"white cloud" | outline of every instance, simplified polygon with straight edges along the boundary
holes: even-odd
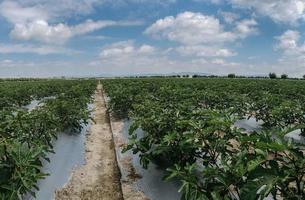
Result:
[[[6,64],[14,63],[13,62],[13,61],[9,59],[4,59],[6,60],[1,60],[1,63]]]
[[[53,1],[47,0],[18,0],[10,1],[6,0],[1,4],[1,8],[7,12],[8,16],[16,18],[21,18],[26,15],[13,16],[14,12],[18,15],[18,11],[22,11],[20,12],[33,15],[37,15],[41,14],[40,16],[47,14],[48,18],[68,17],[72,16],[89,14],[94,10],[94,6],[105,3],[107,1],[103,0],[51,0]],[[38,18],[34,18],[34,20],[36,19]],[[45,19],[47,18],[42,18]]]
[[[288,30],[285,32],[280,36],[276,37],[277,42],[275,46],[275,50],[283,52],[281,56],[278,60],[277,69],[281,73],[285,73],[292,74],[295,76],[302,76],[305,72],[305,42],[302,43],[300,40],[300,34],[298,31],[292,30]]]
[[[212,46],[196,45],[194,46],[181,46],[176,49],[181,55],[190,56],[206,57],[231,57],[237,55],[237,53],[232,51],[229,49],[221,48]]]
[[[284,23],[295,24],[300,20],[304,20],[305,5],[305,1],[303,0],[227,0],[227,2],[231,3],[233,6],[241,8],[252,9],[262,16],[267,16],[271,18],[273,20],[278,23]]]
[[[21,53],[32,53],[41,55],[58,54],[65,54],[69,55],[78,53],[77,51],[60,47],[48,46],[40,46],[21,44],[0,44],[0,53],[2,54]]]
[[[218,14],[222,17],[225,22],[231,24],[240,18],[240,15],[236,13],[223,11],[219,11]]]
[[[218,4],[216,5],[224,3],[225,0],[191,0],[194,2],[202,2],[207,3]]]
[[[154,54],[156,51],[155,47],[150,46],[145,44],[138,47],[136,46],[135,45],[133,41],[124,41],[120,42],[114,43],[110,45],[105,45],[107,46],[103,47],[101,52],[100,55],[102,59],[117,58],[121,59],[123,57],[127,57],[129,58],[135,56],[145,56]]]
[[[176,17],[170,16],[158,20],[144,31],[145,34],[150,35],[155,38],[165,39],[176,42],[182,45],[176,48],[176,52],[177,52],[184,56],[207,57],[216,57],[220,58],[227,57],[231,57],[237,55],[237,53],[226,47],[228,43],[241,39],[243,39],[251,35],[258,33],[257,22],[253,19],[246,19],[239,21],[234,21],[232,31],[225,31],[225,25],[221,24],[219,20],[213,16],[202,15],[201,13],[185,12],[177,15]]]
[[[69,26],[65,24],[59,23],[60,24],[51,25],[47,22],[43,20],[37,20],[32,22],[23,24],[16,24],[14,28],[10,34],[13,39],[24,40],[33,40],[42,42],[47,43],[56,44],[60,44],[65,42],[73,36],[84,35],[91,32],[110,26],[128,26],[137,25],[141,23],[136,21],[132,22],[124,21],[120,22],[105,20],[101,20],[97,21],[87,20],[86,22],[79,24],[75,26]]]
[[[151,5],[166,6],[176,2],[176,0],[119,0],[4,0],[4,2],[12,2],[17,3],[23,7],[36,7],[48,14],[49,17],[53,19],[56,18],[60,18],[60,19],[68,17],[83,16],[95,12],[97,7],[109,6],[112,7],[119,7],[129,5],[132,3],[137,4],[143,4],[144,6]]]
[[[179,72],[196,72],[219,73],[220,68],[226,72],[232,70],[232,67],[240,66],[236,63],[225,61],[225,59],[236,54],[227,49],[209,49],[201,46],[197,46],[189,47],[191,46],[180,47],[176,49],[167,49],[165,50],[144,44],[142,45],[136,45],[134,41],[123,41],[104,46],[101,50],[99,61],[91,62],[91,66],[100,66],[108,72],[116,75],[129,74],[135,74],[146,73],[153,74]],[[179,50],[182,56],[178,56],[172,53],[178,52]],[[193,53],[198,53],[194,59]],[[187,59],[183,56],[189,56]]]
[[[235,35],[231,32],[224,31],[224,27],[220,24],[219,20],[212,16],[203,15],[202,13],[185,12],[179,14],[175,17],[171,16],[166,17],[157,21],[145,30],[145,33],[154,37],[163,38],[173,41],[179,42],[183,44],[191,45],[198,44],[221,43],[235,40]]]
[[[216,60],[212,60],[213,65],[214,64],[222,65],[226,62],[222,59],[214,59]]]
[[[87,35],[89,36],[85,36],[84,38],[90,40],[105,40],[110,38],[112,38],[107,36],[101,35]]]
[[[49,17],[47,13],[43,10],[38,5],[30,7],[22,7],[19,3],[12,1],[5,1],[0,4],[0,14],[4,17],[10,22],[15,24],[19,23],[23,23],[30,22],[36,20],[47,20]]]
[[[14,28],[11,32],[10,34],[13,39],[24,40],[34,40],[43,42],[48,43],[56,43],[56,44],[65,42],[67,40],[72,37],[73,33],[69,27],[64,24],[49,25],[47,21],[41,20],[37,20],[26,24],[16,24]]]
[[[298,31],[288,30],[286,32],[281,35],[282,36],[277,37],[278,42],[277,47],[278,49],[291,51],[291,50],[299,48],[298,47],[298,42],[300,37],[300,33]]]
[[[156,22],[146,29],[144,33],[152,36],[156,38],[162,38],[167,39],[171,41],[175,41],[187,45],[210,44],[230,42],[234,41],[240,38],[244,38],[258,31],[256,28],[257,23],[254,19],[237,22],[236,30],[230,31],[225,31],[223,26],[217,18],[199,13],[187,12],[178,14],[175,18],[174,16],[169,16],[162,19],[157,20]]]
[[[42,6],[38,3],[33,6],[26,7],[21,5],[21,3],[17,3],[12,1],[4,1],[0,6],[0,14],[6,18],[9,22],[13,23],[14,27],[10,34],[13,39],[24,40],[33,40],[42,42],[46,43],[57,44],[63,43],[69,39],[74,36],[86,34],[109,26],[130,26],[139,25],[143,23],[140,21],[122,21],[100,20],[96,21],[88,20],[82,23],[72,26],[62,23],[54,23],[50,24],[48,21],[50,20],[48,11],[44,10]]]
[[[202,58],[205,57],[209,62],[210,58],[226,58],[231,57],[237,54],[228,49],[222,49],[211,47],[206,47],[201,45],[195,46],[181,46],[174,49],[169,49],[163,50],[146,44],[140,45],[136,45],[134,41],[123,41],[121,42],[117,42],[103,47],[100,54],[100,58],[105,62],[107,61],[111,62],[115,66],[119,66],[123,65],[127,67],[127,63],[134,66],[134,63],[141,63],[142,65],[146,65],[144,61],[146,61],[151,64],[151,63],[155,63],[154,65],[155,67],[158,62],[161,67],[165,65],[160,63],[160,59],[162,60],[166,60],[167,63],[178,63],[179,61],[175,59],[171,59],[170,53],[177,52],[185,58],[181,57],[179,58],[183,60],[183,62],[187,62],[187,60],[193,60],[193,56]],[[225,60],[222,66],[226,64]],[[220,64],[218,63],[212,63],[215,64]]]
[[[117,75],[127,74],[148,73],[158,73],[158,71],[162,73],[170,73],[172,69],[176,66],[180,65],[178,61],[169,58],[162,50],[147,44],[137,45],[134,41],[128,40],[130,41],[126,41],[116,42],[102,47],[100,54],[100,60],[91,63],[92,66],[100,66],[108,72]]]
[[[257,26],[257,22],[253,19],[246,19],[239,22],[237,22],[236,27],[236,31],[237,35],[241,38],[245,38],[251,35],[259,33],[258,32],[258,30],[256,26]]]
[[[305,43],[300,43],[300,33],[297,31],[292,30],[288,30],[280,36],[276,37],[277,41],[277,43],[275,47],[276,50],[281,50],[283,53],[284,58],[287,60],[291,60],[300,61],[304,66],[305,56]]]
[[[103,20],[95,21],[91,20],[87,20],[86,22],[71,27],[71,30],[74,35],[81,35],[98,30],[106,27],[113,26],[137,26],[142,24],[144,22],[140,21],[121,21]]]

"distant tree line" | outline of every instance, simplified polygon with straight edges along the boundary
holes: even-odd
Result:
[[[237,75],[233,73],[231,73],[225,76],[209,75],[192,74],[174,75],[154,75],[148,76],[150,75],[144,76],[133,76],[123,77],[126,78],[232,78],[232,79],[237,78],[241,78],[258,79],[286,79],[297,80],[301,80],[305,79],[305,75],[304,74],[303,78],[290,78],[287,74],[283,74],[279,76],[275,73],[269,73],[269,75],[267,76],[245,76]]]
[[[269,73],[269,78],[272,79],[277,79],[278,77],[276,73]],[[282,79],[288,79],[288,75],[287,74],[283,74],[279,77]],[[305,75],[303,76],[304,78],[305,76]]]
[[[260,79],[283,79],[300,80],[305,79],[305,75],[304,74],[303,78],[288,78],[290,77],[286,74],[282,74],[278,76],[276,73],[269,73],[269,75],[265,76],[245,76],[237,75],[234,73],[229,73],[228,75],[224,76],[210,75],[192,74],[174,75],[165,75],[139,76],[135,76],[125,77],[128,78],[233,78],[241,78]]]

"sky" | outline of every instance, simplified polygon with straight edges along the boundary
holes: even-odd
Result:
[[[230,73],[241,75],[266,75],[271,72],[279,74],[287,74],[291,77],[302,77],[305,73],[305,0],[175,0],[5,0],[0,2],[0,77],[42,77],[65,76],[122,76],[127,75],[180,73],[184,72],[223,75]]]

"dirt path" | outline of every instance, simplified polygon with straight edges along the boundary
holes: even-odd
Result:
[[[120,173],[117,165],[111,129],[103,95],[101,85],[98,85],[95,97],[95,108],[94,119],[96,123],[92,125],[90,132],[87,136],[86,147],[86,164],[72,173],[70,180],[64,188],[55,193],[55,199],[58,200],[123,200],[120,182]]]

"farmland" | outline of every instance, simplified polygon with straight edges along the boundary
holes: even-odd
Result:
[[[53,143],[56,139],[59,132],[75,133],[80,131],[82,127],[81,125],[89,122],[90,118],[90,110],[87,109],[87,105],[92,101],[92,96],[96,87],[96,81],[76,80],[19,80],[15,81],[2,81],[0,84],[0,97],[1,101],[0,126],[0,199],[21,199],[26,193],[35,196],[33,189],[37,188],[37,181],[47,176],[41,169],[43,160],[48,160],[48,154],[53,152]],[[40,102],[36,107],[30,110],[25,107],[35,100]]]
[[[262,199],[266,197],[277,199],[305,199],[304,177],[305,171],[304,146],[295,142],[284,136],[289,132],[299,130],[300,137],[304,136],[305,120],[305,85],[303,81],[281,80],[215,79],[159,79],[125,79],[103,80],[104,89],[109,98],[108,108],[116,118],[121,119],[127,118],[133,122],[129,132],[129,143],[125,147],[125,152],[130,150],[135,154],[139,154],[142,167],[147,168],[151,162],[165,166],[168,172],[164,180],[179,180],[181,187],[182,199],[192,200],[203,199]],[[233,125],[237,120],[254,118],[258,121],[263,121],[263,127],[261,131],[248,132]],[[138,129],[143,130],[143,135],[136,134]]]
[[[134,200],[147,199],[144,192],[134,193],[134,182],[142,176],[133,168],[127,165],[127,177],[132,179],[126,196],[120,163],[119,154],[136,154],[141,165],[146,170],[152,165],[160,166],[164,172],[164,183],[174,181],[179,183],[181,200],[202,200],[218,199],[235,200],[280,199],[305,199],[305,193],[305,147],[303,141],[305,133],[305,85],[303,80],[293,80],[202,78],[131,78],[129,79],[111,79],[93,80],[46,80],[6,80],[0,82],[0,195],[0,199],[21,199],[29,195],[35,197],[35,193],[39,188],[38,181],[47,178],[49,174],[42,170],[45,161],[49,161],[49,155],[54,153],[54,144],[59,133],[70,134],[80,133],[86,124],[93,123],[86,137],[86,163],[71,173],[68,183],[55,193],[55,199],[101,199],[110,200],[117,199]],[[236,126],[237,121],[253,119],[261,123],[260,129],[248,130]],[[116,124],[126,122],[130,124],[126,143],[120,139],[124,132]],[[300,140],[293,140],[286,135],[293,131]],[[94,109],[89,109],[88,104],[94,105]],[[32,106],[35,101],[37,105]]]

